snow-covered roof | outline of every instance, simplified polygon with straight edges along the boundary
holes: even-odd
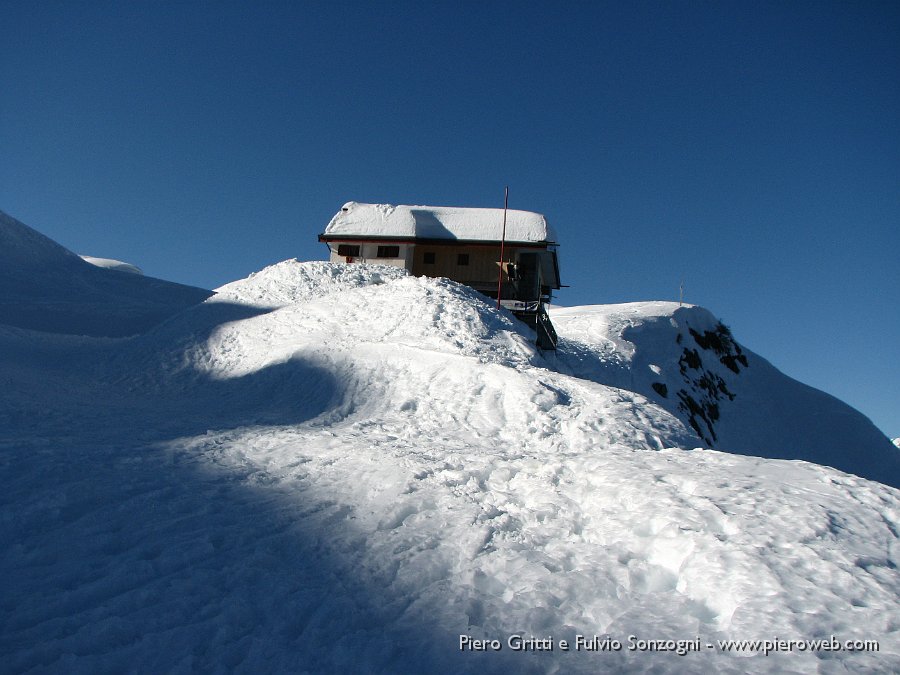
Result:
[[[324,238],[348,236],[441,239],[455,239],[473,241],[500,241],[503,233],[503,209],[396,205],[347,202],[331,220],[325,230]],[[556,234],[542,214],[518,210],[508,210],[506,221],[506,240],[512,242],[557,243]]]

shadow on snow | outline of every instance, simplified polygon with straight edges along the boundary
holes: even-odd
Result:
[[[307,422],[340,401],[346,384],[323,367],[296,358],[235,379],[216,380],[192,371],[161,378],[151,367],[165,367],[165,345],[203,343],[220,324],[265,312],[237,305],[209,304],[175,318],[143,337],[99,347],[92,358],[98,376],[90,381],[65,380],[66,347],[47,347],[43,381],[28,391],[32,400],[0,399],[8,409],[0,419],[0,538],[4,543],[0,566],[5,589],[0,593],[0,672],[43,670],[74,672],[122,671],[171,672],[239,670],[257,672],[424,672],[484,670],[485,661],[456,651],[457,635],[436,634],[427,626],[403,621],[410,599],[373,585],[357,568],[365,559],[366,533],[354,530],[351,509],[309,483],[282,481],[249,464],[216,464],[214,446],[200,453],[163,451],[214,429],[218,435],[250,425],[289,426]],[[137,380],[126,378],[119,369],[139,359],[148,370]],[[0,374],[11,364],[0,357]]]

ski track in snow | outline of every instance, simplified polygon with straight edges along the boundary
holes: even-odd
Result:
[[[223,288],[221,294],[137,339],[95,340],[0,328],[0,478],[3,482],[0,617],[0,671],[9,672],[527,672],[895,672],[900,669],[897,490],[822,466],[707,451],[683,422],[637,393],[564,374],[575,359],[591,356],[576,331],[563,335],[561,355],[544,358],[531,346],[525,329],[473,292],[449,281],[406,277],[394,270],[287,261]],[[573,640],[575,635],[688,639],[856,638],[880,640],[879,653],[828,652],[755,655],[612,652],[460,653],[459,634],[504,640],[512,633]],[[620,358],[622,345],[597,344],[593,359]]]

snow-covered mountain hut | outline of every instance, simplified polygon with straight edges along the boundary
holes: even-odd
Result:
[[[561,287],[556,249],[558,245],[556,234],[542,214],[517,210],[507,210],[505,240],[503,236],[504,209],[394,205],[347,202],[331,220],[318,240],[328,245],[332,262],[363,262],[392,265],[405,268],[416,276],[445,277],[467,285],[492,298],[497,298],[499,281],[501,303],[536,330],[541,348],[555,348],[556,336],[544,306],[550,300],[552,291]],[[501,241],[503,241],[503,257],[501,262]]]

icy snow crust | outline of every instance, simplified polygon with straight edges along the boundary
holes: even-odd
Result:
[[[642,347],[612,328],[601,339],[596,315],[579,325],[576,310],[558,310],[564,352],[546,359],[535,351],[524,328],[471,290],[447,280],[408,277],[393,268],[286,262],[219,289],[219,294],[136,339],[108,341],[0,328],[0,476],[2,480],[0,650],[10,672],[185,671],[444,673],[652,672],[661,673],[896,672],[900,667],[899,491],[816,464],[748,457],[705,449],[685,420],[640,393],[559,371],[579,365],[598,379],[637,359]],[[649,639],[829,638],[878,639],[881,651],[738,655],[711,650],[696,654],[627,651],[628,635]],[[512,652],[505,642],[512,634],[557,640],[609,635],[626,645],[620,652]],[[634,310],[644,319],[683,320],[669,305],[646,305],[616,308],[604,322]],[[460,634],[503,641],[501,652],[459,652]]]
[[[500,241],[503,236],[503,209],[394,205],[347,202],[325,228],[325,235],[334,235],[475,240]],[[517,210],[508,210],[506,216],[506,240],[520,242],[558,242],[556,235],[542,214]]]

